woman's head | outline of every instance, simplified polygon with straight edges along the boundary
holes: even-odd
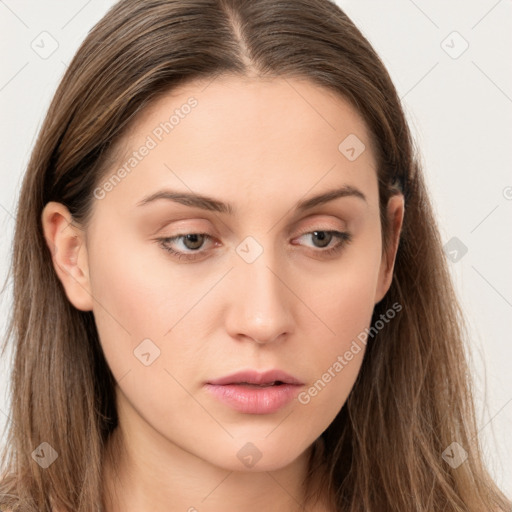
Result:
[[[303,453],[326,429],[341,409],[356,379],[365,352],[362,342],[355,356],[313,400],[309,389],[348,351],[354,339],[370,325],[373,309],[390,287],[394,254],[382,254],[377,166],[364,121],[348,103],[320,87],[292,79],[217,78],[209,84],[188,84],[172,91],[144,111],[130,133],[123,136],[124,152],[96,186],[87,228],[76,227],[62,203],[49,202],[41,216],[49,247],[54,247],[54,265],[70,301],[76,308],[93,312],[103,351],[121,391],[120,398],[134,429],[143,421],[174,443],[215,464],[231,470],[244,469],[237,452],[247,443],[253,443],[263,455],[253,470],[267,470],[286,465]],[[301,380],[301,402],[293,402],[275,412],[257,415],[233,409],[209,394],[205,383],[249,368],[260,372],[279,368]],[[396,232],[394,249],[403,213],[403,198],[395,195],[386,208]],[[166,134],[161,132],[171,113],[181,110],[192,98],[197,105]],[[203,199],[194,203],[185,194],[201,195],[217,201],[213,205]],[[127,162],[129,171],[121,180],[112,179]],[[170,194],[181,194],[181,199],[171,200]]]
[[[451,510],[471,499],[476,506],[487,503],[484,488],[491,485],[479,463],[478,446],[469,442],[474,429],[459,322],[435,224],[400,102],[389,76],[371,46],[343,12],[329,1],[127,1],[119,2],[87,36],[59,86],[31,158],[21,192],[14,248],[14,312],[12,328],[16,336],[12,444],[18,454],[16,494],[40,506],[45,498],[35,490],[51,489],[52,499],[75,510],[90,510],[101,494],[101,468],[106,446],[120,420],[125,437],[151,430],[194,456],[233,471],[266,471],[282,467],[303,454],[321,435],[325,451],[312,452],[325,472],[324,485],[338,506],[357,511],[358,502],[371,510],[428,510],[450,502]],[[239,412],[214,398],[203,385],[207,382],[250,367],[262,371],[279,367],[302,382],[297,400],[270,414]],[[456,473],[446,466],[440,454],[455,439],[474,457]],[[59,452],[59,462],[42,471],[30,461],[30,452],[44,439]],[[252,467],[242,463],[245,446],[262,455]],[[339,193],[323,202],[310,199],[336,189]],[[168,249],[186,253],[180,259]]]

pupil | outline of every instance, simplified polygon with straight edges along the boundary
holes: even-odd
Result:
[[[197,238],[203,236],[199,234],[189,234],[187,235],[186,236],[186,241],[192,241],[193,245],[195,242],[197,245]],[[190,247],[186,244],[189,249],[196,249],[200,247],[202,244],[200,239],[200,243],[196,246]]]
[[[312,233],[321,240],[325,241],[326,237],[328,242],[323,245],[320,246],[323,247],[328,246],[330,239],[328,238],[333,236],[330,234],[328,234],[324,231],[316,231]]]

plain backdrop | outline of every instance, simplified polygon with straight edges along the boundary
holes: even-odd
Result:
[[[383,60],[400,94],[417,143],[421,151],[426,176],[436,211],[451,270],[471,331],[472,364],[480,433],[489,467],[499,485],[512,497],[512,343],[510,334],[512,326],[512,154],[511,150],[512,100],[512,0],[477,0],[414,0],[339,0],[339,4],[371,42]],[[4,281],[9,265],[17,197],[30,152],[52,96],[69,62],[89,30],[115,2],[104,0],[32,1],[24,0],[0,0],[0,23],[2,62],[0,69],[1,143],[0,160],[0,276]],[[8,422],[9,404],[7,385],[11,368],[8,353],[0,362],[0,428]],[[12,299],[10,285],[0,299],[0,327],[3,332]]]

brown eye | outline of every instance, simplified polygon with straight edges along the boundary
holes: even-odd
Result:
[[[352,239],[352,235],[347,232],[341,232],[333,230],[315,230],[315,231],[303,233],[299,238],[302,238],[308,236],[312,238],[314,245],[318,250],[314,251],[322,255],[329,256],[336,254],[343,249],[346,244],[350,243]],[[329,248],[328,248],[333,239],[338,239],[338,243]],[[313,241],[317,239],[318,243]]]
[[[206,235],[200,234],[189,234],[181,236],[183,237],[183,242],[186,248],[191,250],[195,250],[199,249],[202,245],[204,241],[204,236]]]
[[[192,260],[202,255],[206,251],[198,249],[201,249],[206,241],[212,238],[211,236],[205,233],[190,233],[188,234],[177,235],[173,237],[162,238],[157,240],[163,249],[180,259],[184,258],[185,259]],[[176,242],[181,242],[182,246],[177,249],[172,248],[175,246]]]
[[[316,236],[319,239],[320,243],[319,248],[323,248],[329,245],[330,242],[334,237],[333,233],[328,231],[315,231],[310,234],[313,235],[313,240]]]

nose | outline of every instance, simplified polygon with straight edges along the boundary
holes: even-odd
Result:
[[[268,252],[264,251],[255,262],[249,263],[242,260],[238,261],[230,277],[230,288],[232,292],[229,303],[229,310],[226,321],[226,328],[231,337],[238,340],[249,339],[261,345],[277,341],[293,332],[294,325],[292,311],[294,295],[288,286],[289,274],[285,274],[282,265],[278,267]]]

